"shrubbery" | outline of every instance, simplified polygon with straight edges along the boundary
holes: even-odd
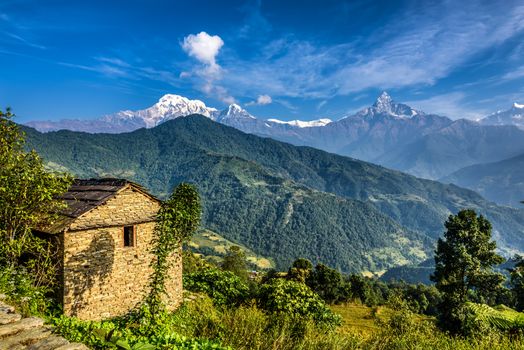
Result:
[[[199,271],[184,275],[183,280],[184,288],[190,291],[205,293],[209,295],[217,306],[236,305],[240,304],[247,298],[249,289],[246,283],[242,281],[240,277],[229,271],[223,271],[216,269],[204,269]]]
[[[19,312],[25,316],[32,315],[44,315],[49,312],[50,307],[53,303],[52,299],[48,297],[50,290],[44,286],[39,287],[35,286],[34,276],[30,274],[23,268],[7,267],[8,266],[0,267],[0,294],[5,294],[8,302],[16,306]]]
[[[273,313],[295,316],[313,320],[323,325],[332,326],[339,325],[341,320],[340,316],[335,314],[327,307],[322,299],[308,287],[302,283],[281,279],[274,279],[268,284],[262,285],[257,299],[258,305],[263,309]]]

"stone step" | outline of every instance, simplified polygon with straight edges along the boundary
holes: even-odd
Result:
[[[89,350],[89,348],[83,344],[77,343],[70,343],[72,344],[64,345],[53,350]]]
[[[27,347],[27,350],[53,350],[62,346],[66,345],[70,345],[70,343],[65,339],[59,336],[53,335],[49,337],[41,340]]]
[[[13,313],[15,312],[15,308],[11,306],[0,301],[0,313]]]
[[[5,296],[0,293],[0,350],[89,350],[88,346],[78,343],[71,343],[65,339],[52,333],[52,328],[44,325],[44,320],[34,317],[22,318],[21,315],[16,313],[13,307],[4,303]]]
[[[21,345],[26,347],[31,345],[37,342],[42,339],[52,336],[50,328],[44,327],[37,327],[39,328],[26,329],[19,332],[6,338],[0,339],[0,350],[10,350]]]
[[[20,320],[21,319],[21,315],[14,313],[0,313],[0,326],[8,324],[13,323]]]
[[[30,317],[28,318],[24,318],[12,323],[6,324],[0,326],[0,339],[10,335],[15,334],[21,331],[30,329],[43,326],[44,322],[42,319],[34,317]]]

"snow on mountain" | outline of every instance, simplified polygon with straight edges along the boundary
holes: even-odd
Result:
[[[369,118],[373,117],[377,115],[383,115],[390,116],[398,118],[410,118],[416,115],[425,113],[416,110],[407,105],[395,102],[388,93],[384,91],[380,95],[372,106],[364,109],[358,112],[354,115],[346,117]]]
[[[332,120],[327,118],[317,119],[319,120],[306,121],[296,120],[288,121],[284,121],[276,119],[269,119],[266,121],[279,124],[285,124],[301,128],[317,127],[321,127],[326,125],[332,122]]]
[[[484,118],[479,120],[482,125],[513,125],[521,129],[524,129],[524,104],[520,104],[515,102],[509,110],[501,111],[489,115]]]
[[[214,120],[218,111],[217,109],[207,107],[201,100],[190,100],[187,98],[182,96],[171,94],[166,94],[155,104],[147,109],[135,111],[122,111],[115,114],[106,116],[102,118],[105,121],[110,122],[132,120],[142,120],[146,128],[151,128],[164,122],[181,116],[185,116],[193,114],[201,114]]]
[[[228,108],[224,110],[219,113],[216,119],[216,121],[223,123],[227,121],[239,120],[244,119],[256,119],[256,118],[247,112],[247,111],[236,104],[231,104]]]

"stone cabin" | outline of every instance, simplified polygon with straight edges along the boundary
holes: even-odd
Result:
[[[60,275],[61,285],[60,296],[65,314],[87,320],[96,320],[125,314],[139,303],[147,292],[148,279],[152,271],[149,265],[156,258],[149,251],[160,201],[137,184],[123,179],[91,179],[75,181],[63,198],[68,206],[58,220],[41,231],[57,238],[60,263]],[[173,263],[166,286],[168,293],[167,305],[172,309],[178,306],[182,300],[182,266],[181,249],[172,256]]]

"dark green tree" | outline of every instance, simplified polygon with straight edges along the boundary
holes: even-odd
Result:
[[[492,239],[491,232],[492,228],[490,222],[481,215],[477,216],[474,210],[461,210],[457,215],[450,215],[445,224],[447,230],[444,234],[444,239],[439,239],[435,253],[435,270],[430,279],[436,283],[436,287],[442,294],[442,301],[438,306],[440,324],[446,329],[452,332],[458,332],[463,331],[463,327],[467,318],[467,311],[465,306],[468,301],[485,302],[490,302],[499,290],[504,279],[502,274],[493,272],[492,266],[501,263],[505,260],[495,252],[496,244]]]
[[[511,290],[514,296],[515,300],[515,308],[519,311],[524,311],[524,259],[521,255],[516,257],[517,260],[514,268],[510,270],[510,278]]]
[[[42,160],[34,150],[29,152],[25,150],[25,135],[12,120],[14,116],[8,108],[5,113],[0,110],[0,264],[15,267],[22,263],[30,269],[37,285],[48,283],[52,275],[51,247],[48,242],[37,238],[33,233],[33,229],[51,224],[56,217],[56,213],[64,208],[64,203],[56,198],[66,192],[71,183],[72,179],[70,175],[49,172],[45,168]]]
[[[232,272],[243,280],[246,281],[248,277],[248,273],[247,268],[248,270],[246,259],[246,255],[239,246],[231,246],[228,251],[221,264],[221,268],[225,271],[230,271]]]
[[[156,258],[151,264],[153,272],[150,278],[149,289],[149,293],[146,299],[146,303],[152,316],[159,315],[163,308],[163,304],[162,297],[166,294],[165,285],[169,270],[172,265],[173,259],[170,259],[175,251],[182,249],[182,244],[188,241],[198,228],[200,223],[201,211],[200,198],[195,186],[181,182],[174,190],[169,199],[162,203],[161,207],[157,215],[157,222],[155,228],[155,235],[152,244],[152,251]]]
[[[313,270],[313,266],[311,262],[307,259],[303,258],[297,258],[293,263],[291,267],[289,268],[287,278],[296,282],[305,283],[308,278]]]
[[[318,264],[310,274],[305,283],[324,300],[329,303],[335,303],[348,300],[350,296],[350,292],[349,284],[346,283],[340,272],[323,264]]]

